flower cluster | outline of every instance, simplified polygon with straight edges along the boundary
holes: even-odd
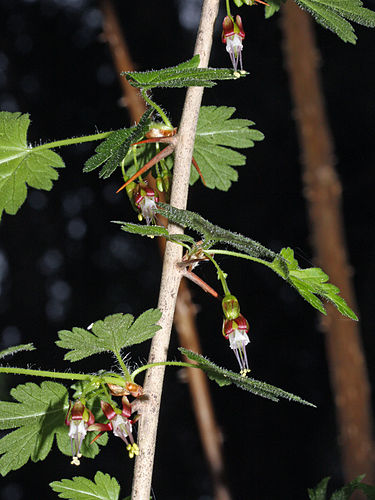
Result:
[[[65,424],[69,426],[69,430],[68,434],[71,441],[72,459],[71,464],[76,465],[80,465],[81,451],[82,444],[87,432],[94,431],[99,431],[99,434],[91,441],[91,445],[104,431],[112,431],[115,437],[119,437],[124,441],[130,458],[139,454],[139,450],[138,446],[135,442],[132,432],[134,423],[139,419],[140,415],[136,414],[132,420],[131,416],[135,409],[126,396],[129,394],[136,398],[144,394],[141,386],[128,381],[124,387],[111,384],[107,384],[112,395],[117,396],[122,396],[122,409],[118,408],[116,404],[101,400],[101,409],[108,422],[104,423],[95,422],[95,418],[92,412],[87,408],[85,403],[80,400],[69,404],[69,408],[65,420]]]
[[[229,340],[231,350],[233,350],[240,367],[240,372],[244,377],[250,371],[246,351],[246,346],[250,341],[248,336],[249,324],[242,314],[240,312],[239,302],[235,296],[228,294],[222,299],[222,305],[224,316],[222,331],[225,338]]]

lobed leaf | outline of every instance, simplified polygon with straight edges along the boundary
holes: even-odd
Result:
[[[216,188],[225,191],[229,189],[232,182],[238,180],[238,172],[231,167],[245,165],[246,157],[230,148],[249,148],[254,146],[256,141],[264,140],[264,136],[260,131],[250,128],[255,122],[243,119],[232,119],[231,117],[235,111],[235,107],[217,106],[205,106],[200,109],[193,155],[199,166],[207,186],[212,189]],[[190,184],[194,184],[200,178],[196,170],[191,168]]]
[[[19,352],[24,351],[30,351],[35,350],[35,348],[32,343],[28,343],[30,344],[25,344],[14,346],[8,347],[7,349],[0,351],[0,359],[10,355],[13,355]]]
[[[0,115],[0,220],[4,210],[8,214],[14,215],[25,201],[27,194],[27,185],[36,189],[51,190],[54,180],[58,180],[58,174],[55,169],[65,167],[64,162],[58,154],[49,149],[42,149],[42,145],[34,148],[27,144],[27,133],[30,123],[29,114],[14,113],[2,111]]]
[[[85,163],[83,172],[89,172],[97,168],[102,167],[99,174],[99,178],[107,178],[111,176],[114,171],[118,168],[126,156],[132,144],[142,139],[145,134],[148,130],[151,122],[151,116],[153,112],[153,108],[148,108],[141,118],[139,122],[135,127],[120,129],[113,132],[95,149],[96,154],[89,158]]]
[[[18,402],[0,402],[0,430],[15,429],[4,436],[0,441],[0,472],[4,477],[9,471],[19,469],[30,459],[34,462],[45,459],[51,449],[55,435],[60,451],[67,455],[71,454],[70,440],[68,436],[67,427],[64,422],[68,407],[68,392],[64,386],[55,382],[45,381],[39,386],[34,383],[26,383],[11,390],[11,396]],[[83,457],[95,457],[99,451],[97,442],[89,446],[90,439],[87,435],[81,450]]]
[[[211,87],[216,85],[215,80],[224,80],[237,79],[248,74],[246,71],[236,71],[232,69],[224,68],[220,69],[214,68],[197,68],[200,61],[199,54],[191,59],[176,66],[158,70],[154,70],[142,72],[122,72],[121,75],[125,76],[131,85],[137,88],[141,88],[145,90],[149,90],[158,87],[180,88],[184,87],[195,86]]]
[[[134,317],[130,314],[125,314],[119,313],[108,316],[103,320],[96,321],[92,326],[90,331],[75,326],[72,331],[66,330],[58,331],[59,339],[56,343],[59,347],[70,350],[65,354],[64,359],[74,362],[99,353],[108,351],[118,353],[125,347],[143,342],[151,338],[161,327],[155,323],[160,320],[161,314],[158,309],[149,309],[138,317],[133,323]]]
[[[375,487],[361,482],[365,476],[364,474],[357,477],[345,486],[334,492],[330,498],[330,500],[349,500],[354,492],[358,490],[362,491],[369,500],[375,500]],[[331,477],[325,477],[314,489],[308,489],[309,500],[328,500],[327,491],[328,483]]]
[[[180,351],[188,358],[198,364],[199,368],[203,370],[211,380],[214,380],[219,386],[223,386],[233,384],[254,394],[277,402],[281,398],[292,400],[299,403],[314,407],[314,405],[300,398],[300,397],[264,382],[259,381],[252,378],[243,376],[239,374],[220,367],[215,364],[208,359],[201,355],[184,348],[179,348]]]
[[[352,26],[347,20],[353,21],[359,24],[370,27],[375,27],[375,12],[368,9],[364,8],[361,0],[295,0],[297,4],[303,9],[309,12],[315,19],[321,25],[337,34],[344,42],[349,42],[355,44],[357,39]]]
[[[91,500],[95,499],[106,500],[119,500],[120,487],[116,479],[97,470],[93,481],[81,476],[77,476],[72,479],[64,479],[50,483],[50,486],[54,492],[58,493],[60,498],[72,500]]]

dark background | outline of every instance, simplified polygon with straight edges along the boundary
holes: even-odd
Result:
[[[161,265],[155,241],[134,237],[119,231],[110,220],[137,221],[126,198],[114,194],[121,181],[117,173],[107,181],[98,180],[97,173],[82,174],[83,162],[93,153],[94,143],[60,149],[66,165],[51,192],[30,191],[26,202],[16,216],[3,215],[0,228],[0,347],[33,341],[39,350],[18,356],[14,364],[65,370],[62,353],[54,344],[59,329],[85,326],[114,312],[129,312],[136,315],[157,304]],[[305,499],[307,489],[329,474],[335,487],[342,483],[334,410],[319,315],[275,274],[255,264],[238,263],[222,257],[221,264],[230,275],[229,283],[251,325],[251,344],[248,349],[253,376],[283,388],[317,404],[317,410],[287,402],[273,403],[231,387],[221,389],[210,383],[223,438],[229,483],[235,500]],[[95,0],[0,0],[0,109],[30,113],[32,120],[28,140],[33,144],[129,126],[128,112],[119,103],[121,92],[108,47],[101,40],[101,13]],[[244,65],[251,75],[235,83],[227,81],[205,92],[203,104],[236,106],[238,117],[252,119],[267,138],[247,152],[248,164],[239,168],[239,181],[226,193],[210,191],[197,184],[190,190],[188,206],[217,224],[244,233],[277,251],[284,245],[293,247],[302,266],[312,265],[308,222],[301,184],[301,167],[283,54],[279,15],[265,22],[262,8],[241,8],[245,28]],[[347,45],[319,26],[315,27],[321,54],[322,81],[337,154],[337,168],[343,184],[343,211],[366,356],[374,383],[372,367],[375,352],[373,291],[375,242],[373,229],[374,133],[374,31],[356,26],[358,46]],[[175,369],[167,371],[159,431],[153,487],[156,500],[211,500],[210,476],[204,460],[186,386]],[[171,66],[192,56],[201,0],[149,1],[116,1],[120,20],[138,70]],[[92,478],[97,468],[118,478],[124,496],[130,491],[132,466],[120,440],[113,439],[95,461],[84,459],[79,469],[71,467],[68,458],[54,450],[42,464],[31,463],[1,480],[0,499],[56,498],[47,485],[50,481],[80,475]],[[235,359],[221,335],[221,306],[199,289],[192,290],[199,307],[198,321],[204,353],[219,364],[237,370]],[[178,125],[185,90],[156,90],[153,97],[168,110],[173,122]],[[222,12],[218,20],[210,66],[229,66],[229,58],[220,40]],[[87,371],[114,366],[112,359],[89,358],[81,368]],[[10,387],[29,379],[2,377],[0,389],[4,399]],[[135,363],[147,359],[147,346],[131,351]],[[202,267],[198,273],[216,287],[214,270]],[[173,336],[169,358],[178,358],[177,341]],[[375,9],[375,1],[364,4]]]

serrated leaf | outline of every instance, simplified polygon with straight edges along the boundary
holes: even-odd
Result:
[[[308,489],[309,500],[326,500],[327,489],[329,481],[330,481],[330,477],[326,477],[321,481],[318,484],[315,488]]]
[[[65,166],[61,156],[49,149],[45,149],[41,146],[33,148],[27,145],[27,133],[30,123],[29,114],[13,113],[2,111],[0,115],[0,220],[4,210],[8,214],[14,215],[25,201],[27,194],[27,186],[48,191],[52,189],[53,181],[58,179],[56,168],[61,168]]]
[[[285,0],[270,0],[267,2],[268,4],[265,8],[265,18],[267,19],[274,15],[275,13],[279,11],[281,5],[281,1],[285,2]]]
[[[108,316],[103,320],[96,321],[92,326],[91,331],[78,327],[74,327],[72,331],[62,330],[58,332],[60,340],[56,341],[57,346],[70,350],[65,354],[64,359],[74,362],[98,353],[109,351],[119,353],[125,347],[143,342],[151,338],[161,327],[155,323],[160,319],[161,315],[160,311],[156,309],[150,309],[139,316],[133,324],[134,317],[130,314],[125,314],[119,313]]]
[[[190,211],[178,209],[167,204],[158,202],[156,211],[167,218],[172,222],[177,224],[185,228],[187,227],[199,233],[203,239],[205,248],[216,243],[225,243],[256,258],[261,258],[269,259],[270,263],[279,256],[259,243],[238,233],[235,233],[214,225],[196,213]]]
[[[168,237],[169,235],[167,229],[162,226],[156,226],[140,224],[129,223],[118,221],[111,221],[117,224],[121,224],[121,229],[126,232],[133,234],[138,234],[142,236],[153,236]]]
[[[30,351],[35,350],[35,348],[32,343],[28,343],[30,344],[25,344],[14,346],[8,347],[7,349],[0,351],[0,359],[10,355],[13,355],[19,352],[24,351]]]
[[[327,314],[321,300],[317,297],[322,297],[328,301],[332,302],[341,314],[355,320],[359,320],[356,315],[346,303],[344,299],[338,295],[340,291],[337,287],[327,282],[329,278],[327,274],[320,268],[311,268],[303,269],[299,268],[298,261],[295,259],[293,250],[290,248],[283,248],[280,252],[280,256],[284,258],[283,265],[287,264],[287,272],[284,267],[281,271],[278,267],[277,258],[274,262],[273,270],[285,279],[315,308],[324,314]]]
[[[279,401],[280,398],[291,400],[310,406],[314,407],[316,406],[290,393],[266,383],[242,375],[220,367],[215,364],[208,359],[201,355],[184,348],[178,348],[189,359],[196,362],[200,368],[204,371],[210,379],[215,381],[221,386],[233,384],[252,393],[274,401]]]
[[[225,191],[229,189],[232,182],[238,180],[238,172],[231,167],[244,165],[247,161],[245,156],[228,148],[249,148],[254,146],[255,142],[263,140],[264,136],[260,131],[250,128],[255,122],[242,119],[231,119],[236,108],[223,106],[205,106],[200,109],[193,155],[199,166],[207,186],[212,189],[216,188]],[[190,183],[194,184],[200,176],[192,167],[190,179]]]
[[[359,0],[295,0],[297,4],[303,9],[309,12],[315,19],[319,23],[335,33],[345,42],[349,42],[355,44],[357,39],[352,26],[347,20],[353,21],[368,27],[375,27],[375,12],[363,7],[363,3]]]
[[[158,87],[180,88],[184,87],[195,86],[211,87],[216,85],[215,80],[226,80],[237,79],[248,74],[246,71],[236,71],[232,69],[224,68],[198,68],[200,57],[197,55],[192,59],[176,66],[158,70],[154,70],[142,72],[125,72],[121,73],[129,82],[132,86],[146,90]]]
[[[67,428],[64,422],[68,407],[68,392],[64,386],[55,382],[43,381],[40,386],[34,383],[26,383],[11,390],[11,396],[18,402],[0,402],[0,430],[17,428],[4,436],[0,441],[0,472],[4,477],[9,471],[19,469],[30,459],[34,462],[45,459],[51,449],[55,435],[61,452],[71,455],[71,451]],[[94,457],[99,451],[99,447],[91,445],[88,450],[89,436],[86,437],[81,450],[83,456]],[[64,447],[60,446],[60,443],[66,443]]]
[[[120,487],[116,479],[99,471],[95,474],[94,481],[93,481],[81,476],[77,476],[72,479],[64,479],[50,483],[50,486],[54,492],[58,493],[60,498],[72,500],[92,500],[96,499],[105,500],[118,500],[120,492]]]
[[[99,174],[99,178],[108,178],[118,168],[128,152],[131,145],[143,138],[144,134],[148,131],[151,120],[151,116],[154,110],[152,108],[148,108],[136,126],[130,128],[117,130],[113,132],[95,149],[96,153],[85,162],[83,172],[89,172],[97,168],[102,167]]]

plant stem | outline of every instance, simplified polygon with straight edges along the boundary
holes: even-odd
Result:
[[[225,250],[218,250],[215,249],[211,250],[205,250],[205,254],[209,257],[209,255],[214,255],[218,254],[231,256],[245,259],[260,263],[274,270],[272,263],[265,261],[265,260],[254,257],[247,254],[244,254],[237,252]]]
[[[90,380],[94,375],[87,374],[73,373],[59,372],[40,370],[27,369],[23,368],[11,367],[0,367],[0,373],[20,375],[26,375],[42,377],[47,378],[54,378],[70,380]]]
[[[132,376],[131,376],[129,371],[126,366],[119,352],[117,351],[113,351],[117,359],[122,370],[126,380],[128,381],[132,380]]]
[[[134,473],[132,493],[131,500],[149,500],[150,495],[157,429],[165,366],[157,366],[148,370],[145,379],[144,390],[148,397],[142,406],[138,437],[140,452],[136,459]],[[178,141],[175,151],[175,160],[171,199],[171,205],[185,210],[187,201],[190,172],[196,129],[203,92],[203,87],[190,87],[187,92],[178,135]],[[176,264],[182,257],[182,248],[167,241],[165,252],[158,307],[162,312],[160,323],[161,328],[155,335],[152,341],[149,358],[149,363],[162,362],[166,360],[177,294],[181,276]],[[204,0],[200,24],[194,53],[200,55],[200,67],[207,67],[212,43],[213,29],[219,6],[219,0]],[[183,229],[170,223],[167,229],[174,234],[181,234]]]
[[[32,148],[33,153],[34,151],[54,148],[56,147],[67,146],[80,143],[89,142],[95,141],[107,138],[113,131],[108,132],[104,132],[102,133],[85,136],[66,139],[55,141],[38,146]]]
[[[226,281],[226,276],[227,276],[220,267],[215,260],[210,254],[206,254],[209,259],[214,265],[217,271],[218,278],[221,282],[223,288],[224,294],[225,295],[230,295],[230,291]]]
[[[185,362],[173,361],[166,361],[164,362],[159,362],[147,364],[140,367],[132,372],[131,377],[133,381],[138,374],[152,367],[157,366],[176,366],[194,368],[198,368],[198,366],[194,364]]]
[[[142,92],[142,96],[148,104],[154,108],[158,113],[167,127],[173,128],[172,124],[171,123],[164,112],[159,105],[154,102],[147,94],[147,90],[142,89],[141,94]]]

